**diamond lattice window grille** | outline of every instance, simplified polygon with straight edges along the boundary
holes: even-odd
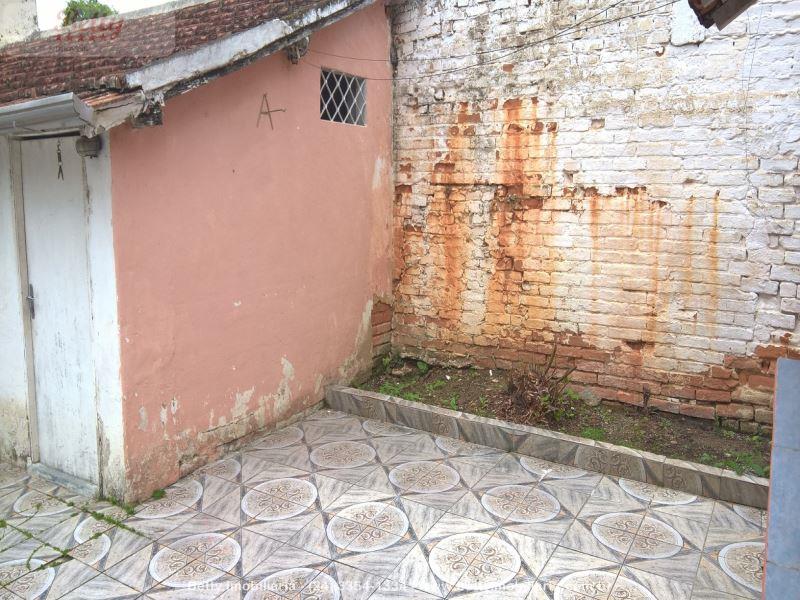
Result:
[[[360,77],[323,69],[321,73],[320,110],[321,119],[331,121],[364,126],[366,122],[366,80]]]

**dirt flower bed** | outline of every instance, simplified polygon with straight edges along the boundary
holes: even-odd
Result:
[[[573,435],[643,450],[678,459],[693,461],[765,477],[769,476],[770,441],[763,436],[738,433],[720,428],[716,422],[615,404],[589,406],[568,391],[570,401],[566,411],[560,411],[558,419],[530,416],[514,408],[509,388],[510,373],[502,370],[439,367],[412,360],[387,359],[382,366],[376,368],[371,377],[356,387],[367,390],[376,391],[410,400],[466,412],[550,429]]]

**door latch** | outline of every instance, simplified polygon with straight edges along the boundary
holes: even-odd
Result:
[[[34,292],[32,284],[29,284],[28,289],[29,287],[27,298],[29,309],[30,315],[33,320],[35,317],[35,309],[34,300],[35,302]]]

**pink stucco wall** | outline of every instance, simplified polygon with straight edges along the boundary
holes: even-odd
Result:
[[[389,296],[391,281],[391,82],[368,81],[368,124],[364,127],[327,122],[319,119],[319,69],[307,64],[292,65],[281,52],[165,103],[163,126],[136,130],[126,126],[111,131],[113,213],[121,335],[125,438],[129,498],[136,498],[171,482],[219,452],[220,445],[292,415],[322,399],[324,385],[347,378],[368,365],[370,350],[370,307],[374,296]],[[310,49],[347,56],[388,57],[389,28],[381,2],[313,35]],[[384,78],[392,76],[388,63],[345,60],[309,52],[306,61],[363,76]],[[274,131],[264,119],[255,127],[264,93],[273,109],[286,108],[286,112],[273,114]]]

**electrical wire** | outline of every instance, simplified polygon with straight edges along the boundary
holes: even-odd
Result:
[[[578,23],[547,37],[524,44],[509,47],[511,51],[492,60],[441,71],[428,73],[411,77],[361,77],[370,81],[408,81],[428,79],[434,77],[465,71],[471,69],[489,66],[496,64],[526,49],[542,43],[547,42],[572,33],[577,27],[586,31],[612,23],[620,22],[624,20],[647,15],[683,0],[671,0],[653,7],[619,17],[582,26],[586,21],[619,4],[619,1],[615,4]],[[322,66],[303,58],[300,62],[314,68],[322,69]],[[338,58],[349,58],[355,60],[377,61],[377,59],[360,59],[353,57],[345,57],[341,56]],[[446,59],[428,59],[432,60],[448,60]],[[492,51],[499,51],[499,48]],[[465,56],[472,56],[476,53]]]
[[[410,58],[398,59],[398,62],[424,62],[432,60],[452,60],[497,52],[506,50],[521,49],[530,45],[530,43],[480,50],[468,54],[456,55],[452,55],[435,59],[423,58]],[[309,52],[316,54],[343,59],[370,62],[390,62],[389,58],[361,58],[314,50],[309,48]],[[561,33],[574,29],[591,20],[629,0],[618,0],[612,4],[581,20],[562,31]]]

